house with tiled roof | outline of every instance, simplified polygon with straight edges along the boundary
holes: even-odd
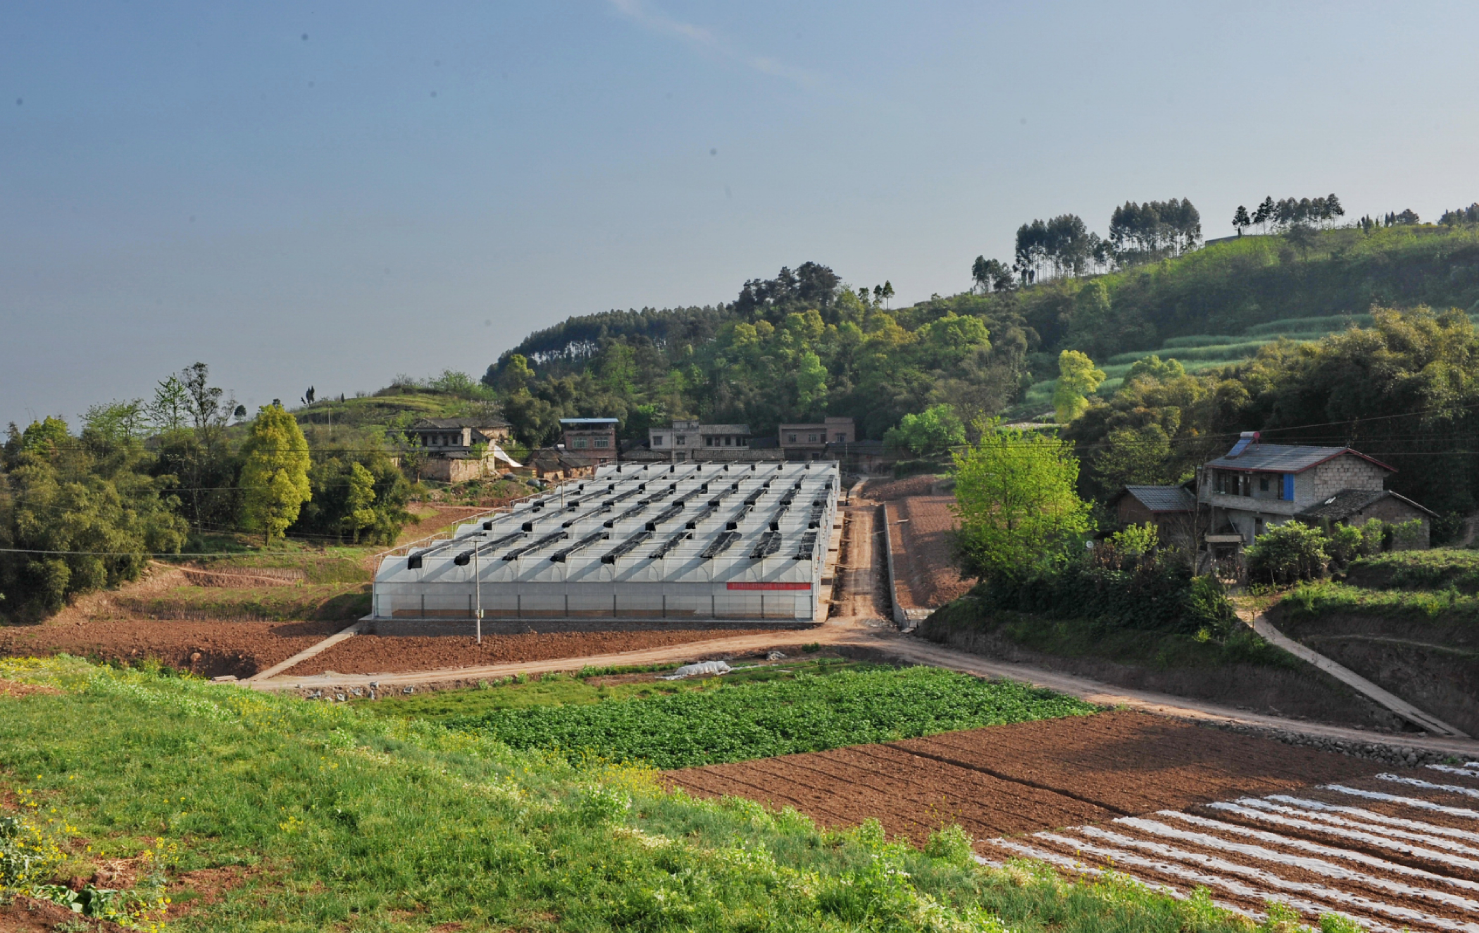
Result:
[[[499,445],[508,441],[511,426],[504,420],[492,418],[472,419],[424,418],[404,429],[404,433],[421,451],[419,474],[417,478],[453,483],[469,481],[520,466]]]
[[[1123,487],[1107,501],[1121,526],[1150,524],[1156,528],[1160,540],[1186,546],[1194,539],[1195,517],[1199,511],[1195,494],[1184,485],[1161,486],[1131,485]]]
[[[1432,511],[1384,487],[1396,469],[1349,447],[1303,446],[1262,443],[1258,432],[1244,432],[1228,453],[1204,465],[1198,472],[1197,502],[1210,509],[1208,542],[1250,544],[1269,527],[1294,520],[1315,524],[1360,523],[1374,517],[1395,524],[1415,519],[1422,521],[1421,546],[1427,547]]]

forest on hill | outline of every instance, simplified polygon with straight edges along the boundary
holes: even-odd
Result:
[[[1212,363],[1232,362],[1199,350],[1199,344],[1233,344],[1243,357],[1279,335],[1280,322],[1368,320],[1372,306],[1479,309],[1479,210],[1450,211],[1440,224],[1420,224],[1410,211],[1323,230],[1318,208],[1286,198],[1255,227],[1271,233],[1241,235],[1194,249],[1201,230],[1188,219],[1189,203],[1173,201],[1119,208],[1105,240],[1062,218],[1022,225],[1013,264],[978,258],[971,290],[899,308],[890,308],[891,285],[853,289],[834,271],[813,261],[745,284],[734,301],[716,306],[608,312],[572,318],[531,335],[489,367],[482,381],[495,390],[521,441],[533,445],[554,440],[560,416],[618,416],[623,437],[644,438],[647,427],[679,416],[748,424],[762,434],[781,422],[829,415],[854,416],[864,437],[879,438],[905,416],[948,403],[963,423],[1003,413],[1028,398],[1029,388],[1056,377],[1061,351],[1079,350],[1094,360],[1124,359],[1116,376],[1152,352]],[[1143,219],[1153,207],[1180,218],[1159,235]]]

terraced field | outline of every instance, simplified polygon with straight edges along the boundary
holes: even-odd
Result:
[[[1367,761],[1128,712],[1114,712],[942,734],[918,739],[670,772],[669,781],[699,797],[735,795],[797,809],[830,826],[844,826],[877,816],[888,830],[922,844],[932,830],[956,821],[976,838],[977,859],[994,865],[1016,857],[1044,861],[1071,875],[1099,875],[1111,868],[1183,899],[1202,887],[1222,906],[1261,919],[1273,899],[1314,925],[1322,914],[1341,913],[1365,928],[1479,932],[1479,762],[1388,772]]]

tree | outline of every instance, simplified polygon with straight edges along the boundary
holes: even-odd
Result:
[[[1174,379],[1178,379],[1186,374],[1185,367],[1173,357],[1163,361],[1157,355],[1153,354],[1134,362],[1124,378],[1126,385],[1139,378],[1148,377],[1160,382],[1168,382]]]
[[[1294,521],[1268,528],[1244,553],[1250,581],[1261,582],[1265,579],[1272,584],[1314,579],[1323,575],[1329,556],[1325,550],[1326,538],[1319,529]]]
[[[1095,367],[1090,357],[1079,351],[1063,350],[1059,358],[1059,377],[1053,398],[1056,416],[1059,422],[1065,424],[1080,416],[1088,407],[1087,396],[1094,392],[1105,379],[1105,373]]]
[[[898,426],[889,430],[885,436],[885,442],[891,446],[905,448],[918,455],[924,456],[942,453],[949,449],[966,443],[965,427],[951,405],[941,404],[932,407],[919,414],[905,414]]]
[[[245,457],[240,483],[243,490],[243,520],[247,529],[263,531],[265,543],[281,536],[298,517],[302,505],[311,499],[311,490],[308,477],[311,460],[307,443],[295,419],[278,404],[260,408],[243,449]]]
[[[375,476],[359,462],[353,462],[347,478],[346,508],[341,521],[341,529],[352,534],[354,543],[358,545],[361,530],[375,526],[377,514],[373,506],[376,497],[374,488]]]
[[[183,384],[186,391],[186,403],[188,412],[194,423],[197,433],[205,441],[212,430],[224,422],[224,413],[222,409],[223,389],[208,385],[208,365],[202,362],[198,362],[182,370]],[[230,411],[230,402],[225,409]]]
[[[995,259],[988,260],[979,255],[971,268],[976,290],[983,294],[993,291],[1002,292],[1011,290],[1016,284],[1010,267]]]
[[[1271,196],[1267,196],[1260,204],[1252,217],[1253,223],[1259,225],[1262,231],[1266,233],[1268,225],[1274,217],[1275,211],[1275,205]]]
[[[1152,423],[1138,430],[1126,428],[1111,431],[1107,436],[1104,447],[1094,460],[1093,469],[1106,489],[1115,489],[1128,485],[1159,485],[1174,481],[1178,477],[1172,476],[1170,438],[1160,425]]]
[[[1253,220],[1249,215],[1245,206],[1239,205],[1236,210],[1232,222],[1237,231],[1237,235],[1241,237],[1244,229],[1252,224]]]
[[[1318,236],[1314,228],[1304,223],[1297,223],[1291,226],[1286,236],[1289,243],[1299,251],[1302,257],[1307,260],[1309,251],[1316,243]]]
[[[984,424],[980,442],[954,454],[956,484],[954,512],[960,524],[956,545],[964,574],[985,579],[1019,579],[1063,556],[1092,526],[1088,505],[1074,492],[1080,465],[1072,453],[1072,445],[1050,434],[1002,427],[998,419]]]
[[[184,427],[190,407],[189,391],[177,376],[172,375],[157,384],[153,400],[148,405],[147,412],[152,425],[160,431],[167,432],[178,430]]]
[[[817,354],[807,350],[801,356],[797,363],[796,373],[797,405],[800,412],[807,414],[819,413],[825,403],[827,395],[827,371]]]

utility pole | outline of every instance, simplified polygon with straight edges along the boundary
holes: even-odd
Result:
[[[475,581],[476,603],[475,617],[476,621],[476,644],[481,645],[481,624],[483,613],[481,606],[481,581],[479,569],[479,555],[481,543],[475,543],[473,554],[473,561]],[[481,533],[477,536],[481,538]]]

